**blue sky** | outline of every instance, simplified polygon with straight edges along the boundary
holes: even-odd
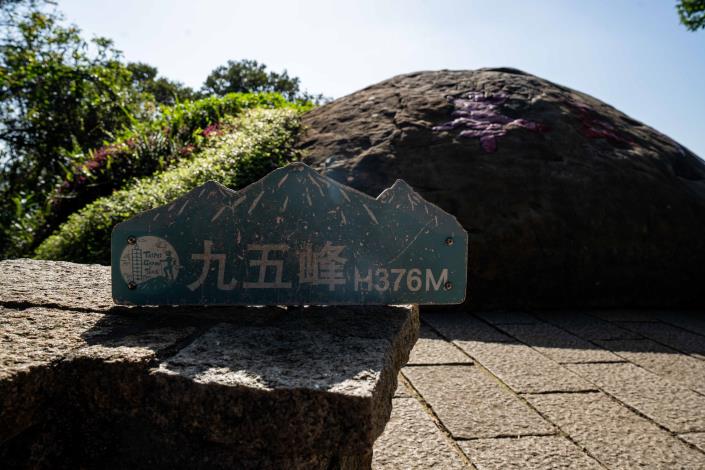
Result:
[[[679,24],[673,0],[510,1],[276,1],[140,0],[100,1],[59,0],[60,9],[89,36],[100,35],[112,38],[127,60],[146,62],[158,67],[163,75],[197,88],[212,69],[230,59],[254,58],[277,71],[285,69],[302,80],[304,89],[336,98],[400,73],[437,69],[471,69],[494,66],[512,66],[595,96],[668,135],[705,158],[705,31],[689,32]]]

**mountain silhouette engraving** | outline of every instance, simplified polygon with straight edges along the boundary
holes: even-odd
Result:
[[[402,180],[398,180],[375,199],[321,175],[303,163],[293,163],[271,173],[239,191],[233,191],[214,181],[207,182],[166,205],[144,212],[116,226],[112,235],[112,280],[114,301],[119,304],[318,305],[345,304],[455,304],[464,301],[466,284],[467,234],[454,217],[424,199]],[[136,271],[142,274],[139,279],[131,277]]]

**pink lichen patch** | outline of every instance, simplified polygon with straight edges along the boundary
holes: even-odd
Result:
[[[627,145],[632,145],[632,141],[624,136],[610,123],[601,118],[598,112],[583,102],[571,99],[567,101],[568,105],[581,122],[582,132],[587,138],[602,138],[607,139],[615,143],[619,143]]]
[[[451,115],[454,119],[446,123],[433,127],[435,132],[459,130],[459,137],[468,138],[479,138],[482,148],[489,153],[495,152],[497,148],[497,139],[505,135],[510,130],[514,128],[523,128],[535,132],[547,132],[547,127],[542,124],[524,119],[516,119],[502,114],[500,107],[508,99],[507,95],[500,93],[489,95],[477,92],[470,92],[463,98],[453,99],[454,110]]]

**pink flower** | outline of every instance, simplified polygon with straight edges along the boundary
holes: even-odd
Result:
[[[202,135],[205,137],[210,137],[214,135],[218,135],[222,132],[220,132],[220,128],[218,123],[215,123],[208,126],[202,131]]]

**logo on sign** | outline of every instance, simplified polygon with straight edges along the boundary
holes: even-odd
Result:
[[[125,283],[130,286],[148,288],[157,290],[173,283],[177,278],[179,270],[179,260],[178,253],[168,241],[156,236],[143,236],[130,238],[120,256],[120,272]]]

